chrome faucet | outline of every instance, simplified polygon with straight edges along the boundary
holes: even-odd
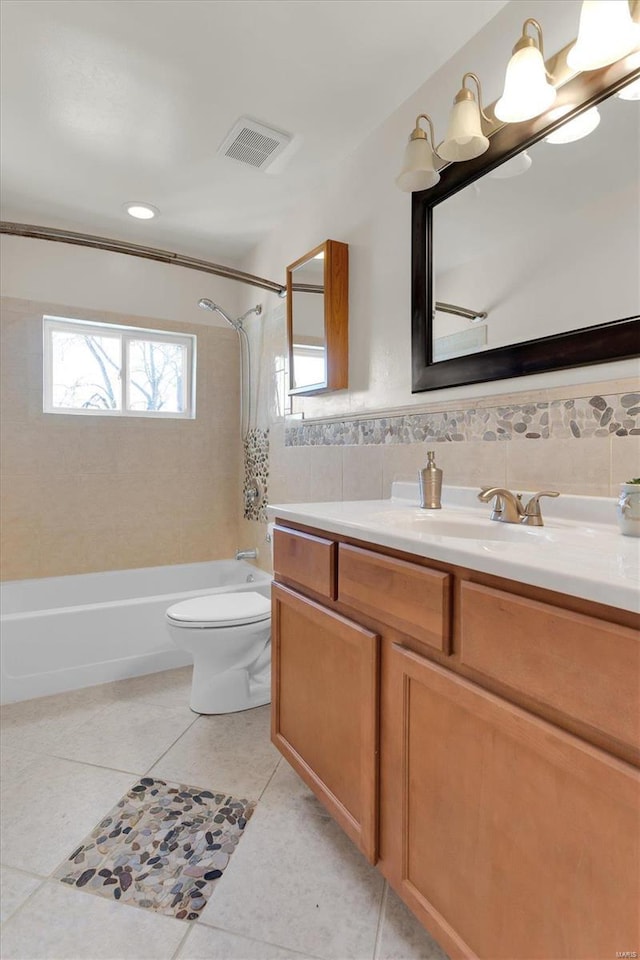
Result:
[[[555,491],[543,491],[533,495],[524,507],[521,494],[514,494],[510,491],[503,488],[493,487],[495,488],[482,488],[477,498],[486,504],[495,497],[495,504],[490,516],[491,520],[510,523],[518,523],[529,526],[544,526],[539,501],[542,496],[558,497],[559,493]]]

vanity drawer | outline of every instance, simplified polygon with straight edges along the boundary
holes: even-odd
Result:
[[[640,689],[640,633],[630,628],[469,582],[462,582],[461,587],[461,627],[460,662],[511,687],[634,748],[640,746],[640,719],[637,706]]]
[[[338,600],[412,637],[441,652],[449,653],[451,636],[451,604],[452,578],[450,574],[340,543],[339,553]]]
[[[336,568],[337,544],[333,541],[309,534],[275,526],[274,531],[273,556],[274,576],[276,580],[283,581],[311,591],[315,594],[333,600],[336,596]]]

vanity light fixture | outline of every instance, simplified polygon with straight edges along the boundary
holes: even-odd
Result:
[[[567,62],[570,68],[577,71],[595,70],[615,62],[630,53],[640,42],[640,25],[635,23],[631,16],[628,0],[584,0],[581,9],[578,36],[576,42],[567,55]]]
[[[522,35],[513,48],[512,56],[507,66],[503,95],[495,105],[494,111],[497,118],[504,122],[518,122],[530,119],[549,109],[556,99],[556,91],[553,85],[549,82],[544,60],[542,27],[534,18],[527,18],[523,25]],[[528,26],[533,26],[538,35],[537,39],[527,34]]]
[[[440,175],[435,166],[434,128],[431,118],[426,114],[420,114],[416,119],[415,127],[410,136],[405,150],[403,166],[395,182],[399,189],[405,192],[419,191],[428,189],[438,183]],[[429,143],[427,132],[419,126],[421,118],[428,122],[431,135],[431,143]]]
[[[124,209],[131,217],[142,220],[149,220],[159,216],[159,210],[154,206],[135,201],[124,204]]]
[[[437,154],[445,160],[455,162],[472,159],[481,155],[489,148],[489,140],[482,131],[481,116],[488,122],[490,122],[482,107],[482,93],[480,80],[475,73],[468,72],[463,75],[462,86],[456,95],[449,119],[449,123],[445,140],[438,146]],[[477,101],[472,90],[465,86],[467,79],[475,81],[478,92]]]
[[[619,99],[627,101],[636,101],[640,100],[640,79],[637,79],[623,88],[618,94]]]
[[[565,144],[577,141],[587,136],[596,129],[600,122],[601,117],[597,107],[593,107],[580,114],[554,131],[545,138],[545,143],[556,144]],[[550,119],[554,119],[552,110],[550,115]],[[564,107],[562,113],[566,112]]]

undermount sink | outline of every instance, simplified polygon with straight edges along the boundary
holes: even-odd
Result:
[[[516,541],[529,543],[551,541],[554,537],[542,527],[529,527],[517,524],[511,524],[479,518],[470,511],[456,514],[451,512],[436,514],[432,511],[424,511],[419,508],[401,508],[369,515],[368,519],[376,523],[400,530],[409,531],[418,536],[432,536],[474,540]]]

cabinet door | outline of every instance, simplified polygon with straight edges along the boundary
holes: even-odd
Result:
[[[396,748],[402,752],[401,805],[402,835],[399,891],[411,908],[455,956],[489,958],[493,960],[568,960],[613,958],[625,951],[639,950],[639,771],[397,645],[392,649],[397,721]]]
[[[273,586],[272,648],[273,654],[272,741],[370,861],[375,863],[377,851],[378,717],[379,636],[280,585]]]

